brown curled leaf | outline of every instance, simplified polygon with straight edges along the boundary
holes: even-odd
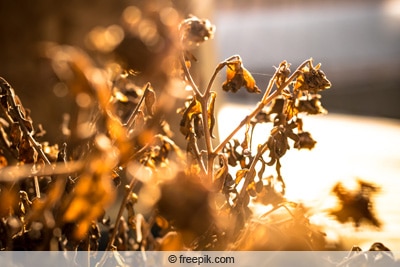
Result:
[[[20,128],[19,123],[14,122],[14,123],[11,124],[10,131],[10,138],[13,146],[17,146],[19,144],[22,137],[22,132]]]
[[[154,115],[155,109],[156,95],[153,89],[151,89],[148,85],[145,98],[145,103],[147,111],[150,115]]]
[[[299,113],[305,113],[309,115],[320,114],[326,114],[327,110],[323,107],[320,101],[321,96],[317,94],[313,94],[315,95],[308,96],[304,96],[298,99],[296,103],[296,109],[297,109]]]
[[[223,90],[228,92],[231,91],[234,93],[238,91],[240,88],[245,87],[249,93],[259,93],[261,92],[257,86],[255,80],[251,74],[247,69],[243,67],[240,57],[238,57],[237,60],[227,63],[226,74],[226,79],[222,86]]]
[[[246,169],[241,169],[242,170],[238,170],[236,173],[235,185],[236,184],[237,186],[240,182],[245,176],[248,172],[250,170]]]
[[[207,109],[208,115],[208,120],[210,135],[213,138],[215,138],[214,134],[213,136],[213,131],[215,124],[216,121],[215,116],[214,108],[215,104],[215,99],[217,94],[215,92],[211,92],[210,99],[210,101],[208,105],[208,111]]]
[[[193,98],[193,99],[186,110],[184,111],[180,124],[180,129],[181,133],[187,137],[189,134],[194,132],[194,130],[191,121],[195,118],[193,117],[201,114],[201,105],[199,101],[195,98]]]
[[[309,132],[301,132],[298,134],[299,140],[294,144],[294,148],[301,149],[309,149],[309,150],[313,149],[315,145],[317,142],[314,140]]]
[[[220,191],[223,189],[228,173],[228,169],[227,160],[223,155],[219,155],[220,163],[220,167],[215,173],[213,185],[215,191]]]

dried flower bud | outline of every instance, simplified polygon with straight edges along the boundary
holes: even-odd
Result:
[[[208,39],[212,39],[215,31],[215,26],[211,24],[210,20],[204,19],[200,19],[194,16],[190,16],[189,18],[184,20],[180,25],[181,38],[182,44],[185,49],[189,49],[193,48],[197,46]]]

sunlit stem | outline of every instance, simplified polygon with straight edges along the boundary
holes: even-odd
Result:
[[[149,89],[151,85],[150,83],[147,83],[144,91],[143,95],[139,101],[139,102],[134,110],[130,115],[126,122],[122,125],[126,127],[129,129],[132,127],[136,119],[136,117],[139,111],[141,106],[147,95],[149,91]]]
[[[38,178],[37,176],[34,176],[34,182],[35,192],[36,198],[39,198],[37,199],[41,198],[40,188]]]
[[[198,162],[200,167],[203,174],[207,174],[207,170],[205,166],[204,161],[202,157],[201,152],[200,152],[197,144],[194,140],[194,142],[189,141],[189,144],[190,148],[194,153],[195,158]],[[189,140],[195,138],[193,133],[191,133],[189,139]]]
[[[235,206],[241,206],[242,203],[244,199],[244,196],[247,190],[247,188],[250,183],[255,175],[255,168],[259,158],[260,158],[267,149],[267,142],[266,142],[260,147],[259,147],[256,155],[250,165],[249,170],[246,174],[245,176],[245,180],[242,187],[238,197],[238,201],[235,204]]]
[[[291,204],[291,205],[295,204],[298,205],[294,202],[292,202],[288,201],[290,202],[285,202],[280,204],[267,212],[260,216],[261,219],[266,217],[273,212],[281,208],[284,208],[289,214],[292,218],[296,218],[295,217],[294,215],[286,205],[287,204]]]
[[[186,64],[184,53],[182,53],[182,55],[180,58],[182,68],[184,72],[184,74],[193,90],[195,94],[201,98],[202,95],[192,77]]]
[[[125,187],[125,194],[119,209],[114,228],[109,241],[106,248],[106,251],[109,251],[114,250],[114,246],[115,238],[116,238],[123,213],[129,198],[132,191],[137,182],[137,178],[133,177],[132,178],[129,185]],[[103,265],[105,259],[101,258],[103,259],[98,263],[100,263],[99,267]]]

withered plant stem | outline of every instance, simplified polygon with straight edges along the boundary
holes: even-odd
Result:
[[[131,193],[137,182],[137,180],[133,175],[129,185],[125,187],[125,194],[122,200],[116,219],[113,231],[110,237],[110,239],[107,245],[106,250],[107,251],[115,250],[113,248],[116,236],[117,235],[122,216],[126,206],[126,204],[129,198]],[[103,257],[99,263],[101,263],[101,264],[97,266],[102,266],[104,263],[104,255]]]
[[[122,125],[130,129],[132,127],[136,119],[136,117],[140,109],[142,104],[146,97],[149,91],[149,89],[151,85],[150,83],[147,83],[145,89],[145,90],[139,102],[136,106],[134,110],[130,115],[127,121]]]

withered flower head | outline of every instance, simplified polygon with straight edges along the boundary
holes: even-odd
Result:
[[[193,48],[199,45],[203,42],[213,38],[215,30],[215,26],[211,24],[210,20],[204,19],[200,19],[194,16],[190,16],[190,17],[186,19],[181,23],[179,27],[181,34],[181,39],[183,47],[187,49]]]
[[[261,93],[260,89],[257,86],[255,80],[252,76],[250,72],[245,68],[244,68],[241,60],[239,56],[237,56],[237,59],[227,63],[226,74],[226,80],[223,84],[222,87],[224,91],[231,91],[234,93],[238,91],[241,87],[245,87],[249,93]]]
[[[316,93],[323,90],[330,88],[331,84],[329,80],[326,78],[325,74],[320,68],[320,64],[314,67],[311,62],[309,65],[310,66],[306,66],[301,69],[302,73],[296,80],[294,87],[295,90],[306,91],[310,92],[311,93]]]

